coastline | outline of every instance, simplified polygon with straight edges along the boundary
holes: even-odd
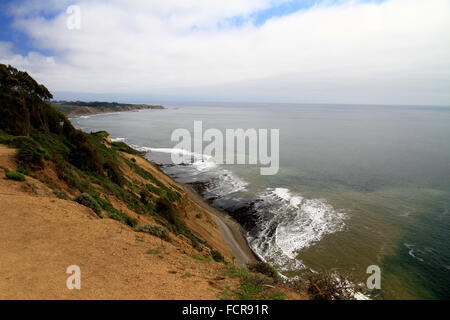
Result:
[[[178,183],[178,185],[182,186],[191,201],[204,209],[218,222],[222,236],[226,244],[234,256],[236,264],[240,267],[244,267],[249,263],[260,261],[259,257],[254,253],[248,244],[247,241],[243,235],[243,229],[236,221],[226,214],[208,204],[208,203],[189,186],[184,184]],[[173,179],[169,176],[170,179]]]
[[[159,105],[149,105],[139,104],[133,105],[129,104],[107,105],[109,106],[99,108],[99,107],[72,105],[51,104],[55,109],[63,113],[66,117],[70,118],[74,118],[84,116],[89,116],[102,114],[124,112],[134,112],[142,110],[164,110],[166,107]]]
[[[240,267],[246,267],[248,263],[253,263],[261,260],[252,250],[249,245],[243,234],[244,233],[243,228],[239,223],[226,213],[222,212],[218,209],[213,207],[209,204],[189,185],[173,181],[172,177],[163,172],[164,175],[178,185],[181,186],[188,196],[191,201],[205,210],[209,213],[211,217],[215,219],[219,225],[222,236],[227,246],[234,256],[236,264]],[[164,110],[165,108],[161,106],[150,106],[150,108],[129,110],[115,111],[116,112],[133,112],[137,110],[147,110],[149,109]],[[105,111],[89,114],[65,115],[71,118],[77,118],[86,115],[95,115],[107,113],[111,113],[111,111]],[[159,168],[160,166],[145,157],[143,153],[143,158]]]
[[[243,227],[235,220],[232,217],[207,203],[192,187],[186,184],[175,182],[170,176],[163,172],[164,175],[178,185],[182,187],[191,201],[208,212],[211,217],[219,224],[220,230],[225,243],[234,256],[235,262],[239,267],[246,267],[248,263],[253,263],[261,260],[252,250],[249,245],[243,234]],[[71,116],[66,114],[69,118],[77,118],[86,115],[95,115],[107,113],[111,111],[106,111],[102,112],[87,114],[80,114]],[[159,168],[160,166],[145,157],[145,153],[142,157]],[[143,110],[145,109],[133,109],[135,110],[115,111],[116,112],[133,112],[136,110]],[[166,109],[163,107],[159,108],[146,108],[145,110],[152,109],[161,110]]]

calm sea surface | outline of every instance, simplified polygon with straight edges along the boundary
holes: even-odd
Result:
[[[335,271],[349,276],[363,283],[367,277],[366,270],[369,265],[379,265],[382,271],[381,291],[371,293],[372,298],[450,298],[450,108],[432,107],[296,105],[180,105],[167,105],[167,110],[151,110],[113,114],[107,114],[71,119],[76,126],[86,131],[106,130],[114,138],[148,151],[148,159],[166,165],[163,170],[180,182],[201,185],[201,195],[216,207],[226,210],[245,226],[247,240],[254,251],[263,259],[275,265],[287,276],[301,275],[306,269]],[[184,128],[193,131],[194,121],[202,120],[204,129],[280,129],[280,170],[276,176],[261,176],[258,165],[217,165],[213,159],[196,157],[192,166],[170,166],[170,156],[176,143],[170,141],[173,129]]]

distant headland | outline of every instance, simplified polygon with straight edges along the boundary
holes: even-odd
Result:
[[[160,105],[134,104],[128,104],[113,102],[101,102],[67,101],[52,101],[53,107],[64,114],[69,117],[74,117],[84,115],[88,115],[104,113],[119,112],[150,109],[159,110],[166,109]]]

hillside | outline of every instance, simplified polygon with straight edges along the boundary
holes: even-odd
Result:
[[[124,112],[128,111],[145,110],[151,109],[152,110],[161,110],[165,107],[158,105],[134,104],[130,104],[102,102],[88,102],[78,101],[74,102],[66,101],[53,101],[52,106],[57,110],[61,112],[68,117],[71,117],[85,115],[90,115],[102,113]]]
[[[258,274],[239,267],[233,261],[233,255],[226,243],[222,232],[226,226],[217,217],[217,213],[182,185],[177,184],[135,150],[123,143],[111,141],[107,132],[87,134],[74,128],[66,117],[50,105],[51,94],[28,75],[9,66],[0,65],[0,275],[0,299],[276,299],[305,297],[287,288],[269,266],[257,262],[250,268]],[[82,290],[71,290],[66,289],[66,268],[71,265],[80,265],[82,276]]]
[[[0,299],[62,299],[71,298],[94,299],[116,298],[135,299],[215,299],[224,289],[224,284],[233,285],[233,280],[225,280],[222,276],[224,265],[213,261],[210,249],[187,238],[168,231],[156,216],[137,215],[112,194],[102,194],[101,198],[108,198],[129,222],[141,226],[160,226],[162,234],[139,232],[111,215],[105,209],[100,212],[105,217],[101,220],[93,210],[74,201],[60,199],[64,191],[72,191],[55,177],[56,173],[49,166],[27,177],[24,183],[0,178],[0,251],[1,257],[0,272],[6,281],[0,281]],[[182,199],[179,204],[184,206],[182,213],[186,219],[193,219],[193,215],[202,214],[202,219],[195,224],[199,234],[205,236],[214,248],[219,248],[226,258],[231,261],[231,254],[223,243],[217,226],[202,209],[186,199]],[[68,276],[65,272],[68,265],[80,265],[82,272],[82,291],[70,291],[64,286]],[[11,171],[17,170],[14,159],[16,150],[0,146],[0,171]],[[135,180],[140,178],[135,175],[131,175]],[[191,290],[181,290],[187,286]],[[79,192],[73,191],[73,196]]]

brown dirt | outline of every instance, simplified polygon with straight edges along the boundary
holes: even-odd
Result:
[[[90,209],[69,201],[25,195],[8,196],[0,195],[0,256],[0,299],[198,299],[216,299],[218,294],[223,288],[213,277],[220,271],[221,265],[214,263],[200,263],[191,257],[178,251],[176,247],[159,239],[146,234],[137,233],[117,222],[109,219],[99,220]],[[81,269],[81,290],[68,290],[66,286],[66,268],[71,265],[78,265]],[[159,254],[145,254],[148,249],[160,250]]]

